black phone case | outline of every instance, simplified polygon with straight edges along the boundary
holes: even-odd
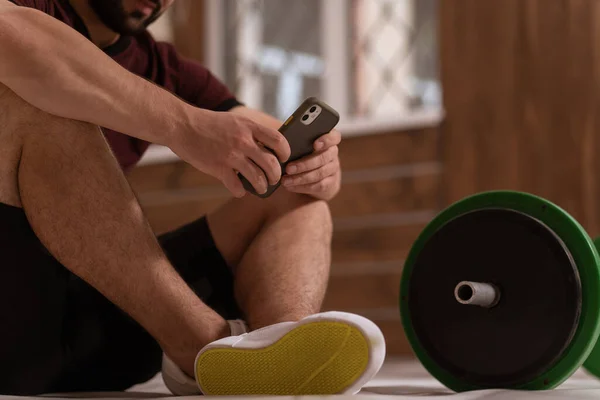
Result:
[[[284,163],[280,163],[284,176],[286,166],[288,163],[309,155],[314,151],[314,143],[318,138],[334,129],[340,119],[339,114],[332,108],[322,101],[314,97],[310,97],[304,101],[292,115],[279,129],[290,145],[291,151],[291,157]],[[258,194],[248,180],[243,175],[238,174],[246,190],[254,195],[262,198],[266,198],[272,195],[280,186],[280,182],[274,185],[269,185],[267,192],[263,194]],[[309,125],[304,125],[301,120],[304,113],[314,105],[319,105],[322,109],[321,114]]]

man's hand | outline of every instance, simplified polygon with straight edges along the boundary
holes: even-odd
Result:
[[[330,200],[339,192],[341,184],[341,169],[338,154],[338,146],[341,141],[341,135],[339,131],[333,130],[333,131],[319,138],[314,145],[315,152],[308,156],[287,165],[286,170],[287,176],[283,177],[282,184],[287,190],[293,192],[306,194],[322,200]]]
[[[238,171],[251,183],[258,193],[264,193],[268,190],[267,183],[274,185],[280,180],[282,173],[279,162],[285,162],[290,156],[290,145],[280,132],[253,121],[245,116],[232,113],[216,112],[197,109],[190,117],[191,122],[173,138],[169,146],[179,157],[201,171],[218,178],[235,197],[242,197],[247,193],[237,175]],[[273,149],[275,156],[263,147]]]

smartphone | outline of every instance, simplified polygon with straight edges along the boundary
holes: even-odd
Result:
[[[291,150],[291,157],[284,163],[280,163],[284,176],[287,163],[297,160],[313,153],[314,149],[314,143],[318,138],[334,129],[340,119],[338,112],[324,102],[314,97],[310,97],[304,101],[279,129],[289,143]],[[248,180],[243,175],[238,174],[246,190],[254,195],[262,198],[266,198],[273,194],[280,185],[280,182],[274,185],[269,185],[267,192],[263,194],[258,194]]]

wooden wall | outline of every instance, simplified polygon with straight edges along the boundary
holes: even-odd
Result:
[[[590,0],[441,0],[440,29],[442,66],[441,70],[447,116],[442,133],[442,158],[445,168],[443,191],[445,204],[479,191],[494,189],[511,189],[524,190],[549,198],[568,210],[594,235],[600,234],[600,195],[598,182],[600,138],[600,1]]]
[[[344,170],[343,186],[340,195],[330,203],[334,220],[333,259],[332,274],[324,308],[355,312],[369,317],[380,326],[386,337],[390,354],[411,354],[401,327],[397,303],[400,277],[405,255],[418,234],[439,208],[441,165],[439,161],[439,135],[436,128],[349,138],[343,141],[340,152]],[[229,199],[228,193],[212,178],[206,176],[182,162],[139,167],[130,174],[129,178],[154,230],[159,233],[175,228],[208,212]]]
[[[205,4],[204,0],[179,0],[172,5],[173,19],[173,43],[181,54],[201,62],[204,60],[205,48],[204,36],[205,26]]]
[[[398,285],[404,257],[419,232],[438,210],[456,200],[477,192],[494,189],[524,190],[549,198],[568,210],[593,234],[600,234],[600,186],[597,181],[600,121],[600,2],[590,0],[440,0],[441,71],[446,119],[441,128],[347,138],[340,149],[345,172],[342,193],[331,205],[335,223],[332,276],[324,308],[357,312],[374,320],[385,332],[390,354],[410,354],[401,328],[397,306]],[[227,193],[215,181],[181,163],[140,167],[129,176],[155,231],[163,232],[202,215],[228,199]],[[200,35],[200,27],[188,22],[177,34],[182,52],[199,59],[203,51],[201,46],[189,47],[184,38]],[[203,13],[199,0],[181,0],[179,7],[187,7],[199,16]]]

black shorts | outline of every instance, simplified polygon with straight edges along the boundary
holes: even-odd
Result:
[[[0,204],[0,394],[32,395],[46,393],[82,391],[121,391],[151,378],[160,371],[162,352],[155,340],[138,324],[86,283],[71,273],[50,255],[34,234],[22,209]],[[160,236],[159,241],[174,266],[191,288],[210,306],[226,318],[239,318],[240,312],[234,299],[232,274],[215,245],[205,219],[202,218],[173,232]]]

